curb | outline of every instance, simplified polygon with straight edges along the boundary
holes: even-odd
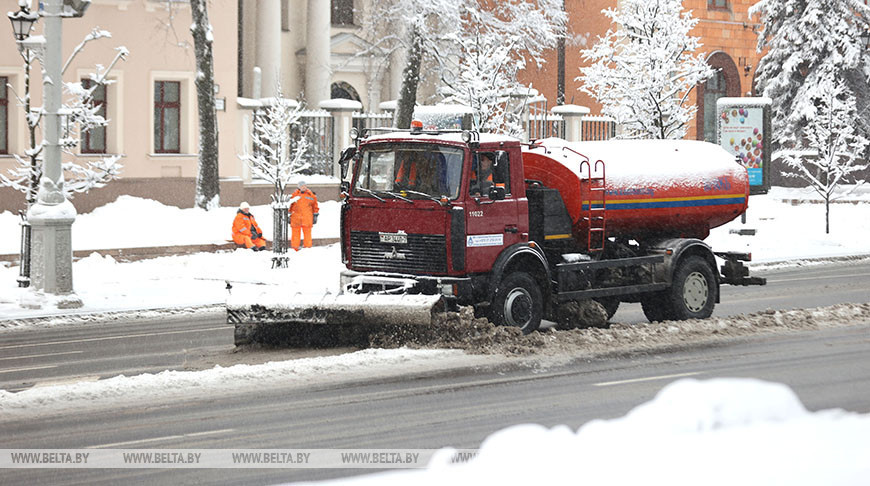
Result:
[[[158,247],[146,247],[111,249],[78,250],[73,252],[73,259],[78,260],[97,252],[102,256],[110,256],[118,261],[129,262],[161,257],[183,255],[205,252],[231,251],[236,249],[236,245],[232,243],[224,243],[222,244],[205,244],[181,245]],[[339,238],[314,238],[312,242],[313,246],[325,246],[339,242]],[[19,263],[19,253],[0,255],[0,262],[10,262],[16,265]]]

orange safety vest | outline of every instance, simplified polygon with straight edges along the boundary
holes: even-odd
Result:
[[[412,161],[406,160],[401,163],[398,173],[395,178],[395,184],[399,184],[404,183],[412,187],[416,183],[417,173],[417,164]]]
[[[291,226],[302,227],[313,225],[313,215],[319,213],[319,208],[316,196],[312,191],[308,190],[303,192],[298,189],[290,196],[300,198],[290,206],[289,211],[291,213],[290,222]]]
[[[233,240],[239,243],[236,239],[245,236],[252,237],[252,229],[256,231],[258,234],[262,235],[262,231],[256,222],[254,216],[249,213],[245,213],[241,210],[238,210],[233,222],[232,230],[233,236]]]

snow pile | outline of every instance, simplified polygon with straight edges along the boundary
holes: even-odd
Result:
[[[73,225],[72,242],[74,251],[87,250],[205,244],[224,244],[231,239],[231,226],[237,207],[223,207],[210,211],[197,208],[182,209],[152,200],[124,195],[114,201],[89,213],[77,215]],[[320,202],[319,223],[313,227],[312,238],[337,238],[340,205],[335,201]],[[20,249],[20,238],[19,217],[5,210],[0,215],[0,234],[8,235],[0,239],[0,254],[17,254]],[[252,206],[251,211],[269,241],[273,238],[273,214],[270,206]]]
[[[478,456],[467,464],[449,464],[450,450],[435,455],[426,470],[379,474],[316,484],[380,485],[513,484],[576,485],[580,484],[635,485],[641,484],[766,486],[771,484],[864,486],[870,476],[870,415],[831,410],[809,413],[788,386],[751,379],[725,379],[703,381],[685,379],[669,384],[651,401],[637,407],[620,419],[591,421],[574,432],[564,425],[550,429],[537,425],[517,425],[491,434],[481,445]]]
[[[219,366],[203,371],[166,371],[129,377],[122,375],[105,380],[39,387],[15,393],[0,390],[0,421],[67,411],[82,407],[118,407],[134,404],[141,404],[152,400],[169,401],[207,395],[235,394],[279,386],[305,385],[314,382],[321,383],[334,376],[362,378],[378,374],[400,371],[404,373],[416,367],[429,368],[432,363],[463,354],[459,351],[398,349],[394,350],[366,350],[334,356],[324,356],[254,365],[240,364],[225,368]]]

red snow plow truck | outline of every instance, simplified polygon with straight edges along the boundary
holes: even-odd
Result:
[[[498,325],[517,326],[527,333],[536,330],[544,319],[555,321],[560,328],[605,326],[621,302],[639,302],[650,321],[708,318],[719,299],[720,285],[764,285],[766,280],[748,275],[749,254],[715,251],[703,241],[710,229],[733,220],[747,209],[749,188],[746,170],[728,153],[716,145],[694,141],[635,141],[569,142],[559,139],[545,139],[526,144],[511,137],[467,131],[433,131],[417,129],[364,135],[341,155],[343,202],[341,212],[341,256],[347,268],[341,275],[341,293],[322,296],[288,295],[274,288],[253,302],[228,303],[228,321],[236,326],[236,344],[251,342],[259,326],[283,326],[290,333],[295,324],[433,324],[438,313],[469,305]]]

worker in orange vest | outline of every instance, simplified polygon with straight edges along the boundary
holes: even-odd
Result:
[[[290,215],[291,235],[291,245],[297,252],[300,248],[300,230],[304,235],[304,247],[308,248],[312,247],[312,242],[311,231],[312,227],[317,221],[319,210],[316,194],[309,189],[304,181],[299,181],[297,190],[291,195],[291,199],[296,198],[295,202],[289,208]]]
[[[413,160],[409,157],[402,161],[400,165],[394,181],[394,188],[400,188],[408,189],[413,187],[416,185],[417,173],[417,161]]]
[[[489,193],[489,190],[493,183],[493,160],[491,155],[486,153],[481,153],[479,156],[479,166],[472,172],[471,183],[471,194],[476,195],[485,195]]]
[[[242,202],[240,205],[232,225],[232,239],[239,247],[243,247],[259,251],[265,250],[266,241],[263,237],[262,231],[256,222],[254,217],[250,212],[250,205],[246,202]]]

